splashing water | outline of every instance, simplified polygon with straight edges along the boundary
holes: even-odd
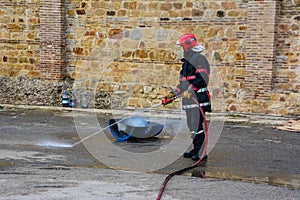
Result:
[[[48,147],[53,147],[66,148],[70,148],[73,146],[70,144],[68,144],[56,142],[46,141],[48,142],[44,142],[37,144],[37,146]]]

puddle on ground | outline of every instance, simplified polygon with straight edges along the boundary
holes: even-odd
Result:
[[[203,178],[203,173],[205,178],[213,178],[227,180],[240,181],[253,183],[266,184],[270,184],[268,185],[283,187],[296,189],[300,189],[300,176],[296,175],[286,174],[278,174],[274,173],[274,174],[265,175],[263,174],[268,174],[262,172],[255,175],[249,174],[246,173],[248,172],[233,172],[218,170],[220,171],[203,171],[203,168],[199,169],[195,169],[190,173],[185,175],[189,175],[195,177],[199,177]]]

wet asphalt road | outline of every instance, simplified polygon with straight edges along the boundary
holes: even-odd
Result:
[[[225,122],[221,135],[217,143],[209,154],[209,159],[198,167],[184,174],[188,176],[202,176],[204,173],[207,178],[215,178],[219,180],[230,180],[246,182],[257,183],[264,185],[278,186],[282,188],[289,188],[299,196],[300,182],[300,161],[299,157],[300,153],[300,134],[292,132],[276,130],[271,126],[258,124],[236,123]],[[80,140],[74,123],[74,119],[69,111],[52,111],[17,109],[5,109],[0,111],[0,119],[1,123],[0,132],[0,177],[9,174],[13,176],[17,176],[21,169],[29,169],[58,170],[60,173],[74,167],[88,171],[95,169],[108,169],[108,167],[93,157],[82,143],[71,148],[62,148],[46,145],[51,144],[72,144]],[[149,151],[156,150],[161,145],[169,142],[170,137],[160,137],[143,140],[132,140],[125,142],[115,142],[109,131],[105,131],[107,135],[114,144],[128,151]],[[155,171],[150,174],[167,174],[193,164],[191,160],[179,157],[175,162],[161,169]],[[102,114],[97,116],[99,123],[105,126],[110,116]],[[4,186],[0,190],[3,195],[17,194]],[[17,195],[31,193],[32,191],[24,186]],[[72,187],[72,182],[70,186],[66,185],[60,187]],[[41,186],[41,188],[47,190]]]

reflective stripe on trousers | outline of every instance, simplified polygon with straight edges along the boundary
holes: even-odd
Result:
[[[199,134],[204,133],[204,130],[201,130],[197,132],[193,131],[191,131],[191,134],[195,134],[195,135]]]

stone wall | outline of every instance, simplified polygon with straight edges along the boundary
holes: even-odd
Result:
[[[26,81],[37,79],[46,87],[58,92],[54,99],[59,99],[61,91],[55,89],[57,84],[64,85],[79,96],[84,92],[88,93],[91,105],[97,107],[118,107],[123,106],[144,107],[160,102],[160,98],[167,92],[167,87],[176,87],[180,65],[179,61],[181,50],[175,47],[176,40],[181,33],[191,32],[195,34],[200,42],[207,49],[204,53],[211,63],[212,73],[210,88],[212,94],[214,111],[258,113],[285,115],[300,115],[300,68],[299,64],[300,38],[300,0],[263,0],[211,1],[207,0],[195,1],[125,1],[117,0],[103,1],[89,0],[55,1],[36,0],[26,1],[14,0],[9,2],[1,1],[0,16],[0,57],[0,72],[3,82],[14,82],[25,76]],[[8,90],[4,90],[0,89],[0,103],[14,103],[6,99]],[[25,98],[18,103],[32,104]],[[15,87],[10,87],[9,93],[13,95]],[[58,101],[52,105],[60,105]],[[20,89],[18,94],[23,94]]]
[[[36,69],[40,62],[40,56],[39,19],[39,1],[35,0],[29,1],[13,1],[1,0],[0,15],[0,54],[1,58],[0,63],[0,76],[15,78],[19,76],[26,76],[38,78],[40,77],[40,71]]]

